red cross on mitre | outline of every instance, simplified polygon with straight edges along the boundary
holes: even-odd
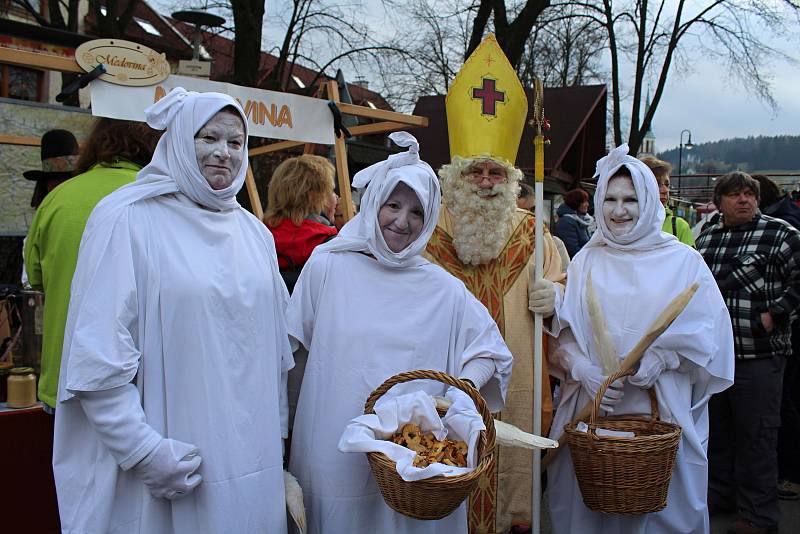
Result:
[[[472,87],[472,99],[482,99],[482,114],[487,115],[496,116],[496,102],[505,102],[505,92],[495,90],[496,80],[489,78],[482,78],[482,87]]]

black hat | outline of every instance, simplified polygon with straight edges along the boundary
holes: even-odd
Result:
[[[46,180],[64,180],[71,177],[78,161],[79,155],[79,147],[75,136],[69,131],[57,129],[46,132],[41,139],[41,152],[42,170],[32,170],[24,172],[23,175],[26,179],[35,181]]]

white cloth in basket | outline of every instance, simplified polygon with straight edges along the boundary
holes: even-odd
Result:
[[[416,481],[440,475],[453,476],[464,474],[474,470],[479,460],[476,449],[480,431],[486,427],[471,398],[463,392],[455,388],[450,388],[445,396],[453,403],[443,418],[438,415],[433,397],[422,391],[418,391],[394,397],[380,399],[375,406],[375,414],[366,414],[353,419],[342,434],[338,447],[341,452],[380,452],[396,462],[398,472],[405,481]],[[435,462],[424,468],[417,468],[412,465],[416,452],[387,440],[406,423],[414,423],[420,426],[423,433],[431,432],[439,440],[449,437],[450,439],[466,441],[468,446],[467,467],[461,468]]]

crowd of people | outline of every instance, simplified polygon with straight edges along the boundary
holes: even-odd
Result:
[[[258,220],[235,201],[247,171],[248,122],[240,104],[228,95],[174,90],[146,110],[147,125],[100,118],[78,154],[69,145],[58,172],[75,174],[42,196],[25,245],[28,283],[47,292],[40,398],[54,418],[54,470],[63,533],[280,533],[290,531],[285,468],[300,481],[308,533],[388,533],[526,532],[536,511],[531,505],[532,459],[529,451],[500,445],[493,464],[464,504],[442,520],[421,522],[386,506],[364,454],[343,453],[337,444],[348,422],[362,414],[368,394],[393,374],[420,369],[441,370],[477,388],[499,420],[532,431],[534,398],[541,409],[542,432],[556,439],[612,372],[608,363],[627,354],[674,296],[696,283],[698,291],[672,325],[648,347],[633,374],[612,384],[601,400],[605,415],[649,413],[649,389],[655,390],[662,419],[680,426],[682,433],[665,509],[636,517],[601,514],[584,506],[569,453],[558,455],[548,470],[548,500],[555,533],[708,533],[711,513],[728,510],[739,514],[729,533],[777,532],[779,496],[791,498],[798,479],[797,336],[792,324],[800,299],[800,218],[773,183],[737,171],[717,179],[713,198],[722,216],[693,242],[686,223],[667,210],[670,166],[654,158],[636,159],[623,144],[598,161],[594,196],[580,189],[566,193],[552,232],[543,237],[544,277],[536,279],[533,204],[507,133],[519,140],[524,124],[525,94],[508,62],[483,60],[500,49],[489,37],[466,62],[447,99],[451,161],[436,172],[420,158],[421,147],[408,132],[392,133],[398,152],[356,173],[351,185],[361,192],[358,215],[345,223],[335,190],[333,165],[318,155],[286,158],[271,175],[265,220]],[[510,80],[504,103],[476,141],[469,122],[485,120],[459,86],[474,84],[489,68],[493,80]],[[546,317],[542,391],[533,391],[534,313]],[[394,389],[392,395],[419,390],[442,396],[441,384],[411,382]],[[597,309],[605,332],[598,336]]]

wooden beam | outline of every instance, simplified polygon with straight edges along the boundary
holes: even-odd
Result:
[[[334,147],[340,200],[342,207],[342,212],[345,223],[352,219],[354,215],[350,185],[345,138],[343,133],[336,138]],[[333,101],[340,108],[348,104],[342,104],[339,99],[338,83],[334,80],[329,80],[326,85],[328,99]]]
[[[77,63],[74,58],[70,58],[48,54],[14,49],[0,46],[0,63],[2,63],[29,68],[36,68],[64,72],[68,72],[83,73],[84,71]]]
[[[379,119],[387,121],[397,122],[409,125],[424,127],[428,127],[428,118],[379,109],[374,109],[367,107],[337,102],[337,106],[342,113],[363,117]]]
[[[258,155],[284,150],[304,145],[304,142],[292,141],[282,141],[250,149],[249,152],[249,156],[252,157]]]
[[[259,220],[263,220],[263,210],[259,195],[252,170],[252,168],[248,161],[248,166],[246,174],[246,185],[251,205],[252,212]]]
[[[25,146],[41,146],[40,138],[26,137],[0,134],[0,144],[5,144]]]
[[[348,128],[353,136],[368,135],[392,132],[409,128],[410,125],[397,122],[387,121],[361,125],[354,126]]]

